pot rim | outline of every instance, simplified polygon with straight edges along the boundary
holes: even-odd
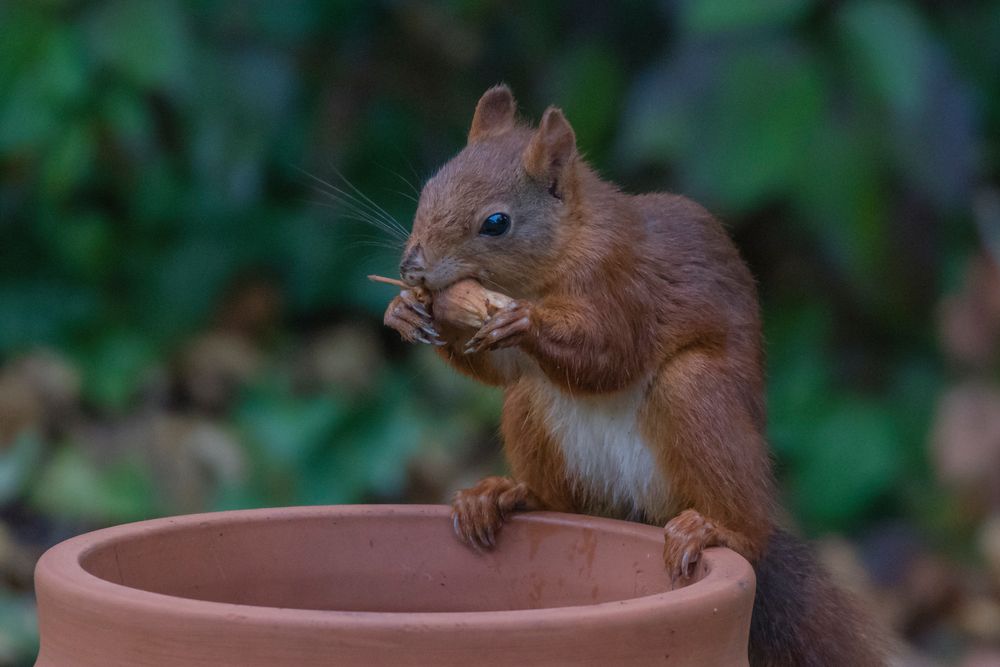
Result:
[[[49,548],[38,561],[35,572],[36,593],[41,588],[75,598],[73,604],[126,609],[141,615],[150,614],[217,621],[228,618],[258,624],[322,628],[387,629],[405,630],[418,626],[426,629],[461,626],[469,629],[527,627],[572,623],[597,616],[617,624],[638,617],[670,615],[683,606],[722,608],[734,597],[734,585],[754,587],[754,570],[743,557],[726,548],[709,548],[702,554],[706,574],[694,583],[663,593],[594,604],[531,609],[448,612],[389,612],[298,609],[201,600],[146,591],[105,580],[83,569],[82,560],[91,552],[144,533],[180,531],[186,527],[303,518],[323,518],[401,516],[416,518],[435,518],[450,521],[450,507],[441,505],[339,505],[286,507],[223,511],[153,519],[104,528],[74,537]],[[511,521],[591,528],[606,535],[627,535],[662,541],[662,529],[638,523],[556,512],[528,512],[515,515]]]

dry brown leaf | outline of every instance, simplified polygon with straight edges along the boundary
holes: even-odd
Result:
[[[979,595],[967,599],[958,609],[956,614],[959,626],[965,633],[977,639],[993,643],[1000,640],[1000,603],[995,599],[986,595]]]
[[[247,337],[231,332],[218,330],[205,332],[190,342],[181,354],[177,370],[178,378],[188,397],[198,406],[210,410],[219,410],[226,406],[239,390],[263,366],[263,354]]]
[[[378,339],[364,322],[348,322],[331,327],[320,332],[302,347],[295,360],[294,375],[297,390],[307,392],[323,391],[332,387],[342,389],[352,393],[372,391],[378,386],[380,375],[379,371],[384,361]]]
[[[962,287],[959,292],[945,298],[941,303],[939,315],[939,332],[944,350],[954,359],[965,363],[978,365],[990,362],[1000,350],[1000,268],[989,258],[982,256],[971,259],[967,268]]]
[[[932,434],[932,453],[938,475],[945,482],[959,488],[977,489],[988,494],[1000,480],[1000,390],[982,381],[970,380],[950,389],[940,398]]]
[[[995,584],[1000,590],[1000,512],[997,512],[983,522],[979,530],[977,541],[979,549],[992,575]]]

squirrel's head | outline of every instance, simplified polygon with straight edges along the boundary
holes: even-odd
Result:
[[[578,155],[573,131],[560,109],[548,107],[537,129],[517,124],[515,100],[506,85],[489,89],[478,102],[470,128],[466,147],[446,164],[425,184],[399,269],[404,282],[437,290],[469,276],[479,279],[486,287],[501,290],[513,296],[527,296],[541,286],[572,231],[568,230],[577,181]]]

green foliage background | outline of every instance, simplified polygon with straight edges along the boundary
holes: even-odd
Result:
[[[415,209],[408,192],[460,147],[478,94],[501,79],[512,85],[526,116],[536,118],[549,102],[562,106],[577,131],[580,147],[601,172],[630,190],[670,189],[698,199],[723,218],[758,276],[767,329],[772,439],[788,506],[805,533],[860,535],[888,521],[903,521],[933,542],[967,544],[970,527],[953,495],[938,486],[926,451],[937,397],[959,372],[941,353],[933,319],[941,296],[957,289],[969,258],[981,247],[974,203],[995,196],[1000,166],[1000,3],[794,0],[580,3],[342,1],[9,0],[0,4],[0,358],[9,381],[0,385],[0,501],[4,540],[33,558],[47,545],[86,528],[169,513],[278,504],[444,499],[453,487],[499,465],[495,431],[500,397],[457,378],[423,350],[407,349],[379,326],[391,289],[365,281],[367,272],[393,276],[398,252],[326,194],[310,174],[347,190],[340,173],[405,224]],[[0,598],[0,662],[27,660],[34,649],[29,582],[11,565]],[[65,406],[23,388],[25,358],[61,378]],[[41,405],[25,419],[16,409],[25,392]]]

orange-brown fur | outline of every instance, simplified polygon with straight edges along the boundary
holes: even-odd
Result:
[[[775,528],[774,486],[765,437],[766,422],[761,335],[754,281],[722,227],[706,210],[683,197],[665,194],[630,196],[598,177],[577,154],[572,129],[560,111],[550,107],[537,130],[516,123],[510,91],[501,86],[486,92],[477,107],[466,148],[424,187],[401,271],[407,282],[437,290],[468,276],[517,300],[508,313],[499,313],[477,333],[407,311],[405,294],[389,305],[385,321],[412,341],[417,326],[432,336],[441,356],[461,372],[506,390],[501,432],[513,479],[491,478],[455,495],[456,532],[475,546],[490,548],[506,515],[517,509],[542,508],[617,516],[665,526],[664,562],[676,578],[688,576],[702,549],[716,544],[733,548],[764,571],[780,571],[785,535]],[[626,506],[570,470],[544,407],[552,392],[603,401],[605,396],[636,396],[636,422],[669,493],[640,507]],[[757,634],[777,645],[752,647],[753,664],[880,664],[877,652],[864,637],[845,637],[845,642],[789,641],[763,630]],[[825,632],[839,638],[837,627],[807,621],[836,614],[858,617],[825,582],[812,588],[825,593],[802,608],[807,620],[788,632]],[[513,230],[502,238],[484,238],[475,232],[483,217],[499,209],[512,211]],[[819,645],[826,654],[806,655],[805,645]],[[768,609],[759,607],[760,627],[767,628]]]

